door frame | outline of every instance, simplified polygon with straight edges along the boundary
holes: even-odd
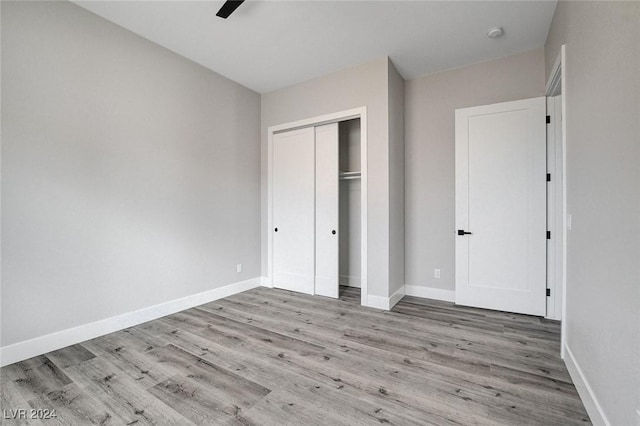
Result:
[[[549,207],[548,217],[552,218],[552,223],[561,224],[561,229],[555,229],[556,238],[553,253],[547,257],[548,268],[552,268],[556,272],[549,277],[548,288],[552,289],[550,303],[558,306],[556,297],[561,297],[561,312],[555,314],[555,318],[561,318],[561,358],[565,359],[566,336],[567,332],[566,315],[566,288],[567,274],[566,270],[567,260],[567,213],[566,156],[567,143],[566,120],[566,45],[562,44],[546,85],[546,97],[560,96],[561,108],[561,123],[560,130],[561,136],[560,141],[554,138],[556,157],[554,170],[548,170],[552,175],[553,190],[561,191],[562,197],[561,205],[554,204],[554,208]],[[554,234],[552,231],[552,242]]]
[[[356,108],[272,126],[267,128],[267,275],[266,286],[273,287],[273,161],[273,138],[274,134],[306,127],[311,127],[354,119],[360,119],[361,151],[361,305],[368,306],[367,253],[367,237],[368,233],[367,220],[367,152],[367,107]]]

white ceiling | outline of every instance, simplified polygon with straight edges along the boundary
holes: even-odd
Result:
[[[79,1],[75,3],[111,21],[260,93],[267,92],[386,56],[390,57],[405,79],[410,79],[426,74],[527,51],[544,46],[557,1],[335,1],[246,1],[226,20],[214,16],[224,1]],[[504,27],[506,33],[501,39],[493,40],[486,37],[487,30],[495,25]]]

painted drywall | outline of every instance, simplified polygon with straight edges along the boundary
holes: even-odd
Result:
[[[340,284],[357,287],[361,287],[361,180],[357,179],[339,180],[339,264]],[[361,171],[361,142],[360,119],[346,120],[339,123],[339,168],[340,172]]]
[[[389,231],[389,296],[404,288],[405,282],[405,201],[404,186],[405,172],[404,163],[405,159],[404,142],[404,80],[389,59],[388,64],[389,140]]]
[[[567,343],[606,419],[613,425],[632,425],[640,421],[636,412],[640,405],[640,252],[640,2],[571,2],[559,1],[549,34],[545,51],[548,76],[562,45],[566,43],[566,109],[567,213],[572,215],[572,228],[567,235],[567,278],[566,299]]]
[[[1,2],[2,13],[2,347],[11,344],[187,296],[260,275],[260,95],[67,2]],[[236,273],[236,263],[243,263],[243,273]]]
[[[459,108],[544,96],[545,92],[544,69],[544,54],[542,48],[526,53],[426,76],[405,82],[405,280],[407,285],[454,290],[455,254],[455,228],[454,111]],[[434,278],[434,268],[441,269],[441,279]]]
[[[366,64],[262,95],[261,100],[262,178],[262,269],[265,276],[267,271],[267,128],[272,126],[365,106],[367,110],[368,158],[368,290],[370,295],[388,297],[389,285],[389,158],[388,137],[389,133],[388,108],[388,59],[384,58]]]

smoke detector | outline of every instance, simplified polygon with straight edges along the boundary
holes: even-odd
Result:
[[[489,29],[487,33],[487,36],[492,39],[496,39],[502,37],[504,33],[504,31],[502,27],[500,27],[496,26]]]

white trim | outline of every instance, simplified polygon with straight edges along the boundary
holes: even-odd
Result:
[[[407,296],[411,296],[431,299],[449,302],[455,302],[455,291],[437,288],[421,286],[413,285],[405,285],[405,293]]]
[[[368,306],[367,263],[367,179],[368,149],[367,124],[367,106],[347,110],[268,127],[267,132],[267,274],[265,287],[273,287],[273,235],[272,231],[273,225],[273,135],[279,132],[349,120],[359,118],[361,130],[361,234],[361,305]]]
[[[561,58],[561,83],[562,87],[561,100],[562,140],[562,192],[563,196],[562,203],[562,231],[563,241],[561,265],[562,269],[562,280],[561,284],[562,290],[561,335],[561,348],[564,348],[567,344],[567,312],[566,305],[567,295],[566,291],[567,285],[567,192],[567,129],[566,125],[567,119],[567,110],[566,105],[567,93],[566,74],[567,76],[566,65],[566,45],[562,45],[560,54]],[[561,349],[561,356],[565,356],[564,355]]]
[[[561,277],[561,282],[562,306],[560,314],[561,322],[561,357],[565,360],[565,349],[567,346],[567,323],[566,319],[567,311],[566,307],[567,261],[567,173],[566,165],[567,152],[567,138],[566,123],[567,119],[566,108],[566,94],[567,90],[566,77],[567,73],[566,66],[566,45],[562,45],[546,86],[546,96],[561,95],[561,129],[562,133],[561,142],[561,162],[556,162],[556,170],[553,172],[562,179],[562,208],[556,213],[561,215],[561,219],[562,227],[561,231],[562,241],[562,249],[556,253],[556,258],[555,267],[560,270],[555,273]]]
[[[82,342],[168,315],[242,292],[257,287],[261,286],[261,277],[255,278],[188,296],[112,317],[71,328],[17,343],[0,348],[0,366],[4,366]]]
[[[361,141],[361,208],[360,206],[361,214],[361,271],[360,275],[361,289],[361,305],[366,305],[368,301],[368,208],[368,130],[367,111],[366,107],[359,108]]]
[[[261,283],[261,287],[262,286],[270,288],[273,288],[268,278],[269,277],[264,276],[260,276],[262,277],[259,277]]]
[[[344,121],[361,117],[363,112],[366,114],[366,107],[361,107],[348,110],[332,113],[300,120],[271,126],[268,129],[268,133],[272,134],[281,132],[293,130],[306,127],[318,126],[335,122]]]
[[[393,308],[405,295],[406,290],[404,285],[394,293],[389,299],[389,309]]]
[[[405,295],[405,286],[400,287],[394,294],[389,297],[385,297],[373,295],[368,295],[368,305],[362,305],[372,308],[384,310],[388,311],[400,301]]]
[[[582,401],[593,425],[603,425],[608,426],[610,424],[588,381],[569,347],[567,345],[564,352],[566,355],[564,359],[568,371]]]
[[[562,51],[565,45],[562,45],[560,54],[557,57],[555,61],[550,75],[546,85],[546,96],[554,96],[559,94],[563,86],[561,85],[562,81]]]
[[[372,308],[384,310],[388,310],[389,302],[389,298],[387,297],[378,296],[374,295],[369,295],[367,299],[368,300],[368,304],[362,306],[366,306]]]

